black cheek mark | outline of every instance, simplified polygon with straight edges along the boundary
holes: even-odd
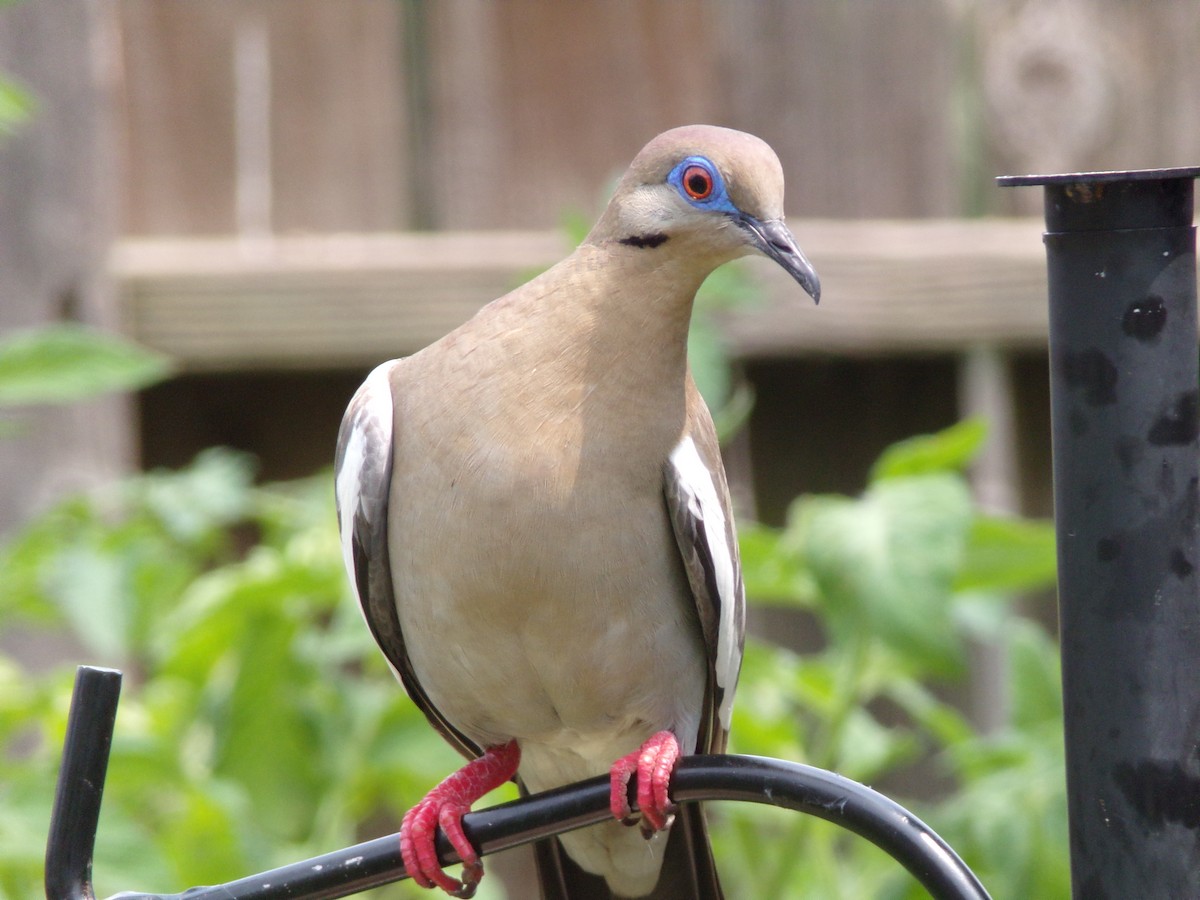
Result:
[[[1185,445],[1195,440],[1200,430],[1200,392],[1188,391],[1179,395],[1172,407],[1158,418],[1151,428],[1147,436],[1148,441],[1154,446]]]
[[[1167,310],[1161,297],[1151,294],[1143,301],[1136,301],[1129,306],[1123,316],[1122,327],[1126,334],[1141,341],[1150,341],[1157,337],[1164,327],[1167,317]]]
[[[1069,387],[1083,392],[1083,399],[1089,404],[1095,406],[1110,405],[1116,401],[1116,388],[1119,375],[1117,368],[1107,356],[1096,348],[1090,348],[1082,351],[1065,353],[1062,358],[1062,373]]]
[[[667,234],[662,233],[652,233],[640,235],[631,235],[627,237],[619,239],[620,244],[642,249],[650,249],[655,248],[663,244],[669,239]]]

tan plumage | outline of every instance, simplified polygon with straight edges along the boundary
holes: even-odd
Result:
[[[347,564],[373,631],[414,698],[449,739],[468,755],[515,740],[520,749],[519,779],[532,792],[597,775],[659,730],[672,730],[683,753],[723,751],[741,641],[742,599],[728,495],[712,422],[687,370],[686,339],[694,292],[715,266],[756,249],[775,257],[816,296],[816,278],[782,223],[783,178],[775,153],[757,138],[724,129],[695,126],[660,134],[637,156],[597,225],[574,253],[539,277],[485,307],[474,318],[427,349],[377,368],[350,406],[339,440],[338,496]],[[562,837],[568,855],[621,896],[644,896],[654,890],[667,841],[661,834],[649,841],[616,822]],[[714,168],[722,197],[693,202],[682,161],[700,156]],[[689,812],[686,830],[693,840],[703,840],[703,822]],[[700,896],[701,888],[678,885],[680,896]],[[654,896],[677,896],[668,884]]]

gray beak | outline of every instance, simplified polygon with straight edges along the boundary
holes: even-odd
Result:
[[[743,214],[737,218],[738,223],[750,236],[752,245],[769,258],[775,261],[797,281],[817,304],[820,299],[820,280],[815,270],[798,246],[795,239],[782,218],[765,221]]]

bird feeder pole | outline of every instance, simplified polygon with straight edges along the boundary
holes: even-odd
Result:
[[[1044,187],[1050,318],[1051,407],[1072,886],[1074,898],[1200,897],[1200,599],[1197,594],[1200,400],[1193,195],[1200,168],[1001,178],[1003,186],[1040,185]]]

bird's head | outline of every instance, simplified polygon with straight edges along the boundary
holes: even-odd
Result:
[[[618,185],[611,202],[588,239],[593,242],[614,241],[640,251],[655,252],[672,244],[686,246],[692,254],[700,250],[714,264],[755,252],[774,260],[792,276],[816,302],[820,297],[820,280],[785,224],[783,213],[784,183],[782,168],[772,148],[757,137],[727,128],[697,125],[673,129],[657,136],[639,152]]]

